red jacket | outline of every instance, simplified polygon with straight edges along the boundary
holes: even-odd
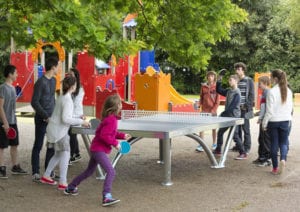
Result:
[[[201,113],[202,112],[217,114],[217,109],[220,103],[220,99],[219,95],[216,91],[216,84],[210,85],[206,84],[208,83],[204,83],[201,85],[200,96],[200,105],[202,109]]]
[[[112,146],[116,147],[118,145],[118,141],[115,139],[125,139],[125,133],[118,132],[117,129],[117,116],[114,115],[110,115],[108,116],[102,120],[96,131],[94,139],[93,139],[90,147],[90,151],[92,152],[96,152],[100,151],[104,152],[108,154],[111,152]]]

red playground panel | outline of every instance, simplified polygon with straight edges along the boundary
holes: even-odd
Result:
[[[97,90],[96,95],[96,115],[95,113],[96,118],[101,119],[101,112],[105,101],[107,97],[118,93],[119,92],[115,89],[112,90],[106,89],[102,90]],[[135,110],[137,105],[129,103],[122,101],[122,106],[123,110]]]
[[[18,96],[17,101],[20,102],[31,102],[32,94],[33,94],[34,80],[34,63],[32,59],[32,55],[31,52],[23,52],[19,53],[11,53],[10,58],[10,63],[15,66],[16,66],[18,74],[17,80],[15,81],[13,85],[18,87],[21,88],[21,92]]]

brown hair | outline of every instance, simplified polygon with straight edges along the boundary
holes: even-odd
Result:
[[[239,62],[234,64],[234,68],[235,70],[241,67],[245,73],[247,71],[247,67],[246,64],[243,63],[243,62]]]
[[[230,75],[229,78],[231,78],[237,81],[238,82],[239,82],[239,78],[238,75],[234,74],[235,75]]]
[[[212,75],[214,76],[214,82],[218,81],[217,80],[217,75],[215,71],[208,71],[206,75],[207,78],[209,76]]]
[[[108,116],[109,115],[113,114],[117,115],[119,107],[120,102],[121,104],[121,99],[119,95],[117,94],[113,94],[115,95],[108,96],[105,101],[104,104],[102,111],[102,119]]]
[[[63,95],[65,95],[72,86],[76,84],[76,78],[72,76],[68,76],[64,78],[62,83],[62,87]]]
[[[283,71],[279,69],[278,69],[271,71],[271,75],[273,78],[277,78],[279,87],[280,89],[281,96],[281,100],[282,104],[286,102],[287,98],[287,90],[288,92],[287,86],[288,86],[287,82],[286,73]]]
[[[258,78],[259,82],[260,82],[264,84],[265,85],[269,86],[270,84],[270,78],[267,76],[261,76],[260,78],[259,76],[259,80]]]

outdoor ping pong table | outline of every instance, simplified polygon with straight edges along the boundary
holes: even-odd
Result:
[[[173,138],[180,136],[186,136],[191,138],[200,144],[201,144],[211,163],[211,168],[221,168],[225,167],[225,162],[233,136],[235,130],[238,125],[242,125],[245,121],[241,118],[222,117],[214,116],[210,116],[210,114],[201,113],[179,112],[146,111],[133,110],[123,110],[121,113],[121,119],[118,123],[118,130],[130,134],[133,138],[128,142],[132,145],[143,138],[155,138],[159,139],[159,161],[163,166],[164,178],[162,184],[168,186],[172,185],[171,176],[171,142]],[[198,135],[200,131],[204,131],[227,127],[228,127],[229,131],[225,140],[221,157],[217,160],[210,148]],[[89,151],[90,142],[89,135],[94,135],[95,133],[96,127],[86,128],[78,126],[72,127],[72,133],[81,134],[87,150]],[[117,153],[112,162],[113,166],[115,167],[117,163],[122,156],[120,153]],[[100,167],[98,169],[98,173],[101,179],[103,179],[104,175]]]

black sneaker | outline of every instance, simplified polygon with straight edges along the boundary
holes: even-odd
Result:
[[[78,195],[78,188],[77,187],[73,189],[71,189],[67,187],[64,191],[64,194],[69,195],[73,195],[74,196]]]
[[[28,172],[22,169],[19,164],[18,165],[14,165],[12,169],[11,170],[12,174],[17,175],[27,175],[28,173]]]
[[[259,157],[258,159],[257,157],[257,159],[251,162],[254,164],[258,164],[262,162]]]
[[[104,197],[103,196],[102,206],[105,206],[103,207],[113,205],[119,202],[121,201],[119,199],[115,199],[111,197],[112,198]]]
[[[257,166],[262,167],[270,166],[272,164],[271,161],[267,160],[265,161],[261,161],[261,162],[257,164]]]
[[[0,178],[3,179],[7,179],[8,178],[6,174],[6,166],[1,166],[0,169]]]
[[[214,151],[213,149],[213,154],[217,156],[221,156],[222,154],[223,153],[219,150],[215,149]]]
[[[53,170],[50,175],[50,176],[53,180],[57,181],[61,178],[57,175],[56,174]]]
[[[78,154],[70,158],[70,162],[72,163],[80,161],[82,158],[80,154]]]

